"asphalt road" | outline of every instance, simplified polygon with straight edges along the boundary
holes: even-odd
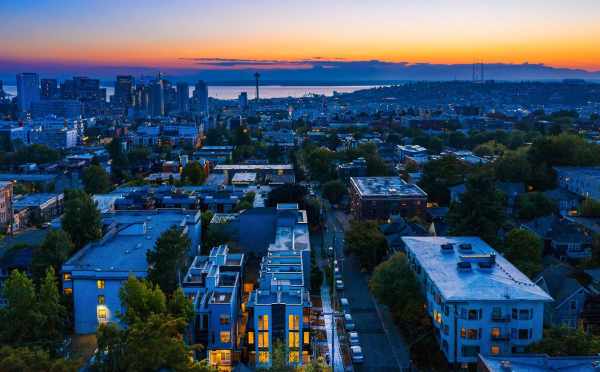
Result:
[[[343,250],[343,228],[332,212],[330,212],[327,219],[326,242],[332,245],[334,233],[336,237],[335,242],[336,255],[343,274],[344,283],[345,287],[343,293],[337,293],[335,297],[347,297],[350,304],[350,311],[356,325],[365,358],[364,365],[354,364],[355,371],[399,371],[410,364],[406,344],[394,325],[389,313],[385,307],[376,303],[368,288],[368,276],[360,271],[360,267],[356,258],[352,256],[344,257]]]

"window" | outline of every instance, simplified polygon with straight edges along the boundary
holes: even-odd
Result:
[[[297,315],[289,315],[288,318],[288,326],[289,330],[299,330],[299,316]]]
[[[64,292],[65,295],[72,295],[73,290],[71,289],[73,288],[64,288],[63,292]]]
[[[290,331],[288,335],[288,347],[291,348],[299,348],[299,332]]]
[[[494,307],[492,311],[492,319],[501,319],[502,317],[502,311],[500,307]]]
[[[254,343],[254,332],[250,331],[248,333],[247,331],[248,343],[249,345],[253,345]]]
[[[107,322],[107,309],[103,307],[101,307],[97,309],[97,316],[98,320],[100,323],[104,323]]]
[[[97,297],[98,305],[104,305],[105,303],[105,297],[104,295],[100,295]]]
[[[444,325],[443,329],[443,333],[446,335],[450,334],[449,333],[449,329],[448,325]]]
[[[306,346],[307,345],[310,343],[310,333],[309,331],[305,331],[304,333],[303,331],[303,342]]]
[[[97,288],[100,289],[104,289],[105,287],[105,281],[103,280],[97,280]]]
[[[528,309],[520,309],[519,312],[519,320],[530,320],[532,311],[531,311]]]
[[[258,347],[261,348],[268,348],[269,346],[269,332],[267,331],[259,331],[258,334]]]
[[[497,345],[492,345],[491,348],[491,353],[492,355],[496,355],[500,354],[500,347]]]
[[[468,357],[474,357],[478,355],[480,351],[480,347],[478,346],[462,346],[462,352],[463,356]]]
[[[259,363],[264,364],[269,363],[270,356],[268,351],[260,351],[259,354]]]
[[[220,317],[220,324],[222,325],[226,325],[230,323],[230,316],[227,314],[221,314]]]
[[[474,309],[470,309],[468,310],[467,319],[470,320],[480,320],[481,310]]]
[[[570,308],[571,312],[576,312],[577,308],[577,302],[576,300],[572,300],[570,303]]]
[[[63,273],[63,281],[70,281],[72,278],[70,273]]]
[[[514,308],[512,310],[512,319],[516,319],[514,320],[518,319],[518,309]]]
[[[522,340],[525,339],[529,339],[529,329],[519,329],[518,332],[518,339]]]
[[[289,354],[289,363],[298,363],[299,361],[299,352],[297,351],[290,351]]]
[[[231,340],[231,335],[229,331],[221,331],[220,334],[220,339],[221,343],[229,343]]]
[[[480,331],[479,329],[468,329],[462,328],[461,331],[461,337],[463,338],[477,340],[475,339],[479,339]]]
[[[258,329],[261,330],[269,330],[269,324],[268,315],[260,315],[258,318]]]
[[[500,337],[500,328],[492,328],[491,331],[491,336],[492,338],[496,338]]]

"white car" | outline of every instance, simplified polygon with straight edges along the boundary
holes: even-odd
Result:
[[[349,313],[350,307],[349,302],[347,298],[340,298],[340,304],[341,308],[344,312],[345,313]]]
[[[360,346],[360,341],[359,339],[358,332],[354,331],[350,332],[349,333],[349,342],[351,346]]]
[[[362,350],[360,346],[351,346],[350,351],[351,349],[351,352],[352,362],[357,364],[365,362],[364,361],[364,356],[362,352]]]
[[[347,313],[345,314],[344,315],[344,324],[345,328],[347,331],[351,331],[355,330],[355,326],[356,327],[351,315]]]
[[[344,290],[344,284],[342,280],[336,280],[336,289],[339,290]]]

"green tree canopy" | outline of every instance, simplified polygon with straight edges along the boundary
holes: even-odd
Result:
[[[526,275],[531,278],[542,270],[543,243],[537,236],[527,230],[519,229],[512,229],[507,235],[504,244],[503,252],[506,259],[514,265]]]
[[[155,243],[154,249],[147,251],[147,260],[150,268],[148,272],[148,278],[152,283],[156,284],[166,293],[170,294],[174,292],[178,284],[178,277],[179,271],[183,269],[187,253],[191,244],[190,239],[178,227],[174,226],[164,232]]]
[[[494,178],[487,174],[480,172],[474,175],[469,176],[466,185],[466,191],[460,196],[460,201],[453,203],[450,207],[448,215],[448,221],[450,228],[450,234],[457,236],[478,236],[487,242],[491,244],[496,241],[498,231],[503,225],[505,220],[504,209],[504,197],[496,188]]]
[[[331,204],[338,204],[347,192],[346,185],[342,181],[338,180],[334,180],[326,182],[322,185],[322,189],[323,195]]]
[[[39,348],[17,347],[3,346],[0,349],[0,370],[4,372],[76,372],[78,369],[75,363],[66,360],[62,358],[53,359],[48,352]]]
[[[57,230],[50,230],[39,248],[34,251],[32,261],[31,270],[33,278],[38,282],[43,277],[48,267],[52,267],[56,273],[60,272],[62,265],[75,251],[75,247],[70,238],[70,236],[63,230],[59,229]]]
[[[70,190],[65,193],[65,207],[64,214],[62,218],[62,227],[69,235],[76,248],[80,249],[88,243],[102,238],[102,228],[100,211],[97,209],[96,204],[88,194],[79,190]]]
[[[544,330],[544,335],[542,340],[528,347],[528,352],[535,353],[544,353],[553,356],[594,356],[600,354],[600,337],[587,332],[580,328],[575,329],[564,327],[553,327]]]
[[[351,221],[350,227],[345,233],[345,247],[346,251],[357,256],[362,266],[371,271],[375,266],[379,264],[386,254],[388,249],[386,240],[383,234],[379,229],[378,224],[374,221],[368,221],[364,222],[356,221]]]
[[[529,220],[551,214],[557,212],[558,209],[556,203],[540,192],[532,192],[526,194],[520,195],[517,200],[518,216],[521,219]]]
[[[112,186],[109,175],[101,166],[97,165],[91,165],[87,168],[86,168],[83,174],[83,181],[84,187],[86,192],[90,194],[103,194],[107,193],[111,190]]]
[[[193,185],[201,185],[205,180],[207,176],[206,173],[199,163],[194,161],[187,164],[184,168],[182,172],[182,176],[185,183]]]
[[[429,162],[424,166],[422,178],[419,184],[427,193],[430,200],[443,205],[447,205],[450,201],[450,196],[449,187],[463,183],[466,175],[470,168],[467,164],[452,156],[446,156],[438,160],[434,160]]]

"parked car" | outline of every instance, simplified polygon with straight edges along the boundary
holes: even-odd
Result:
[[[351,346],[350,351],[351,349],[351,355],[353,364],[354,363],[359,364],[364,362],[364,356],[362,352],[362,350],[360,346]]]
[[[347,298],[340,298],[340,306],[343,312],[345,313],[349,313],[350,311],[350,306],[349,302]]]
[[[351,315],[347,313],[344,316],[344,322],[345,328],[347,331],[351,331],[355,330],[355,326],[356,327]]]
[[[342,280],[336,280],[336,289],[342,291],[340,290],[344,290],[344,284]]]
[[[334,270],[334,277],[337,279],[341,279],[342,277],[341,273],[338,267],[335,267]]]
[[[352,346],[360,346],[360,342],[358,334],[358,332],[354,331],[350,332],[349,333],[349,344]]]

